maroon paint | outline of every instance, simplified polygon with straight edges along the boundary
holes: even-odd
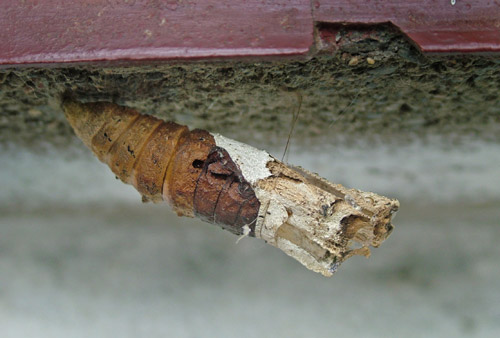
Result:
[[[0,4],[0,65],[7,66],[111,61],[112,62],[184,60],[195,59],[275,56],[280,58],[291,56],[307,57],[313,43],[313,25],[318,22],[367,24],[391,22],[402,30],[425,52],[500,52],[500,0],[465,1],[457,0],[453,7],[449,0],[311,0],[230,0],[184,0],[180,1],[114,0],[90,0],[82,2],[69,2],[61,0],[2,0]]]
[[[500,52],[500,0],[456,0],[455,6],[448,0],[313,0],[313,17],[316,22],[356,24],[371,24],[391,22],[405,33],[420,47],[423,52]]]
[[[154,1],[138,0],[94,0],[70,2],[61,0],[1,0],[0,5],[0,64],[51,63],[135,60],[204,59],[218,57],[289,56],[306,54],[313,42],[313,28],[309,0],[279,0],[275,1],[243,0]]]

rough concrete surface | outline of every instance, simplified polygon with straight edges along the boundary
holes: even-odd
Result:
[[[244,141],[259,145],[284,142],[289,132],[293,113],[298,109],[301,96],[302,104],[294,136],[300,143],[320,138],[333,142],[383,139],[398,143],[437,134],[453,140],[466,136],[493,141],[500,141],[500,58],[484,56],[454,56],[438,57],[424,56],[399,34],[390,28],[374,31],[360,30],[339,31],[334,37],[334,43],[325,38],[317,44],[319,51],[314,59],[297,61],[245,61],[151,65],[106,68],[85,66],[58,68],[0,70],[0,142],[38,143],[43,142],[66,144],[72,133],[60,110],[59,99],[63,92],[69,91],[83,101],[106,100],[133,107],[142,111],[194,127],[201,127]]]

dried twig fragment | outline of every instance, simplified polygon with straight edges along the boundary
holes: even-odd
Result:
[[[63,103],[66,116],[76,133],[101,161],[107,163],[115,174],[124,182],[133,185],[142,195],[144,200],[158,201],[167,200],[179,215],[196,216],[208,222],[218,224],[235,234],[258,237],[279,248],[312,270],[329,277],[344,260],[353,255],[370,255],[369,246],[377,247],[386,239],[392,230],[391,218],[399,206],[398,201],[371,193],[347,188],[330,182],[301,168],[288,166],[271,156],[266,152],[203,130],[189,131],[187,127],[170,122],[165,122],[148,115],[142,115],[133,110],[110,103],[93,103],[83,104],[70,100]]]

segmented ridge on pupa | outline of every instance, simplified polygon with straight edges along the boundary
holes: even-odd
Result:
[[[217,179],[221,179],[220,174],[206,168],[209,164],[213,167],[216,163],[207,163],[208,156],[218,151],[213,136],[206,131],[197,129],[190,131],[187,127],[171,122],[165,122],[154,117],[140,114],[134,110],[109,103],[92,103],[82,104],[67,99],[63,104],[66,115],[75,132],[100,160],[108,165],[116,176],[125,183],[131,184],[143,195],[143,199],[156,202],[164,200],[168,201],[179,215],[190,216],[197,215],[212,223],[227,225],[229,230],[240,234],[244,225],[252,224],[258,213],[259,204],[252,189],[244,179],[239,168],[230,158],[226,151],[225,157],[217,159],[227,172],[223,176],[223,185],[213,184]],[[211,194],[217,197],[215,205],[200,204],[200,196],[206,197]],[[194,203],[196,195],[198,203]]]

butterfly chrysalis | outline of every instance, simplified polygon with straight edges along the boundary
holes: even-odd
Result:
[[[107,164],[119,179],[134,186],[146,201],[167,201],[178,214],[183,216],[198,217],[205,221],[216,224],[236,234],[260,238],[298,260],[309,269],[330,276],[344,260],[354,255],[370,255],[369,246],[378,247],[388,236],[393,228],[391,221],[392,215],[398,210],[399,202],[373,193],[346,188],[339,184],[332,183],[302,168],[286,165],[264,151],[204,130],[192,130],[172,122],[165,122],[149,115],[143,115],[132,109],[105,102],[83,104],[73,100],[64,100],[63,107],[66,116],[78,137],[92,150],[99,160]]]

